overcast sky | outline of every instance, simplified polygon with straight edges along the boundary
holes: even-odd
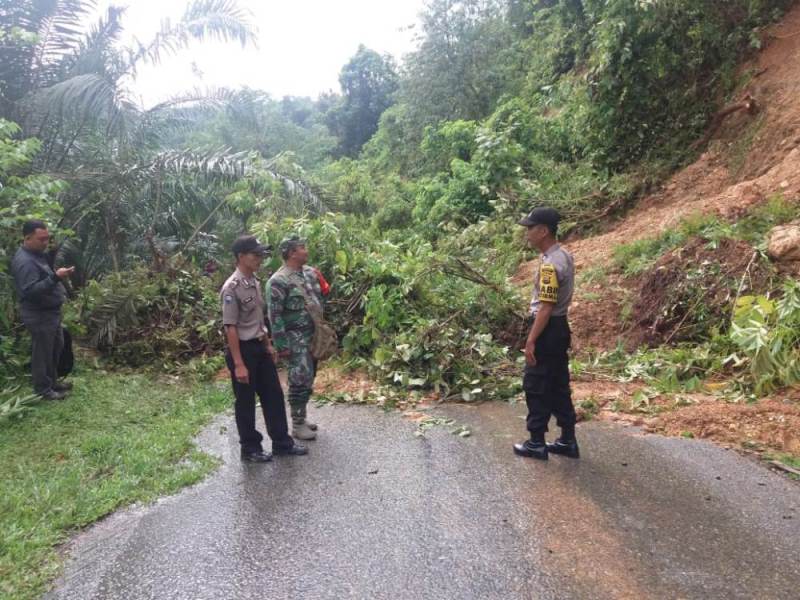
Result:
[[[338,74],[341,68],[356,51],[360,43],[381,53],[388,52],[399,59],[413,48],[414,27],[425,0],[239,0],[239,4],[252,12],[253,19],[259,30],[259,47],[242,49],[238,44],[195,43],[191,50],[165,59],[159,67],[142,69],[138,76],[135,91],[146,106],[194,87],[220,86],[231,87],[247,86],[265,90],[277,98],[287,95],[316,97],[320,92],[330,90],[339,91]],[[159,28],[162,17],[178,20],[189,0],[101,0],[98,4],[103,11],[109,5],[129,7],[123,18],[125,43],[135,37],[146,43]]]

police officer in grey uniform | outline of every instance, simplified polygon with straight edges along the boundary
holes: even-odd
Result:
[[[232,250],[236,260],[236,270],[225,282],[220,293],[222,304],[223,322],[227,344],[226,362],[230,372],[235,398],[235,417],[240,440],[242,460],[253,462],[267,462],[273,458],[271,453],[264,453],[261,443],[263,437],[255,428],[255,394],[259,396],[268,434],[272,442],[272,453],[276,454],[303,455],[308,453],[307,447],[295,443],[289,434],[283,392],[279,381],[275,363],[275,353],[264,318],[264,303],[259,283],[255,276],[264,258],[269,252],[269,247],[262,245],[254,236],[241,236],[234,242]]]
[[[526,424],[531,438],[513,446],[517,455],[547,460],[549,452],[578,459],[579,450],[575,435],[576,416],[571,397],[568,351],[571,341],[567,315],[574,288],[574,264],[572,255],[557,243],[557,231],[560,215],[554,208],[540,206],[518,222],[527,228],[527,242],[540,251],[540,263],[534,283],[530,312],[534,320],[526,342],[525,351],[526,366],[524,372],[523,383],[528,411]],[[555,416],[562,435],[551,445],[544,441],[551,415]]]
[[[22,320],[31,335],[32,343],[31,367],[33,388],[36,394],[45,399],[62,399],[71,388],[71,384],[57,380],[57,367],[64,345],[63,330],[61,320],[61,309],[66,299],[66,290],[62,282],[74,272],[74,267],[61,267],[53,271],[45,255],[50,239],[48,228],[43,221],[33,220],[23,224],[22,230],[24,241],[12,260],[11,271],[14,279]]]

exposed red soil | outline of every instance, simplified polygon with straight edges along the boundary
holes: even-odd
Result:
[[[635,401],[636,392],[645,388],[644,384],[636,382],[621,383],[599,379],[585,378],[572,383],[573,396],[580,419],[596,418],[639,426],[646,432],[706,439],[731,447],[766,452],[777,452],[800,456],[800,388],[790,389],[753,403],[729,402],[717,396],[706,393],[672,394],[656,396],[649,399],[644,406]]]
[[[754,97],[760,109],[758,114],[736,113],[725,120],[707,149],[694,163],[676,173],[658,190],[641,201],[606,233],[566,243],[567,248],[574,254],[577,271],[596,265],[609,265],[614,247],[640,239],[653,237],[677,225],[691,215],[715,213],[730,218],[773,195],[781,194],[787,199],[800,201],[800,35],[793,35],[800,31],[800,4],[787,13],[786,18],[763,33],[766,48],[741,68],[742,77],[750,73],[752,78],[730,101],[735,102],[748,95]],[[522,264],[514,280],[517,284],[529,284],[532,274],[532,264]],[[735,147],[752,132],[756,129],[748,146]],[[740,155],[733,160],[732,153]]]
[[[792,400],[763,399],[753,404],[735,404],[720,402],[709,402],[696,405],[683,407],[673,412],[663,414],[648,426],[648,430],[669,435],[684,435],[688,433],[698,438],[710,439],[716,442],[736,446],[753,447],[757,449],[771,450],[800,456],[800,404]]]
[[[356,395],[362,394],[365,395],[377,388],[377,384],[369,378],[365,372],[359,370],[353,371],[348,371],[335,367],[323,367],[318,373],[314,383],[314,387],[315,393],[324,394],[336,394],[338,393]]]
[[[572,332],[572,352],[579,355],[592,351],[605,351],[612,350],[620,344],[627,348],[631,348],[631,321],[625,319],[624,310],[626,305],[631,303],[636,294],[635,282],[625,279],[617,274],[610,274],[604,282],[583,285],[574,298],[570,310],[570,325]]]

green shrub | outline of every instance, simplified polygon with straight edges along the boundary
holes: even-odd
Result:
[[[796,385],[800,380],[800,283],[792,278],[785,282],[780,299],[773,300],[763,296],[746,296],[738,299],[730,335],[731,339],[747,357],[756,392],[760,394],[769,392],[780,386]]]
[[[498,367],[505,366],[508,341],[499,339],[517,326],[519,298],[506,282],[504,272],[483,262],[489,255],[452,252],[436,246],[418,234],[406,231],[401,239],[390,241],[370,231],[361,217],[329,214],[317,219],[294,219],[277,224],[266,222],[255,224],[253,230],[273,241],[292,229],[307,239],[312,264],[320,268],[332,285],[332,292],[327,301],[326,315],[341,335],[345,361],[354,366],[364,366],[383,382],[399,386],[435,389],[447,394],[469,393],[473,397],[494,394],[498,384],[493,374]]]
[[[82,338],[85,343],[98,350],[115,364],[128,367],[152,366],[163,369],[173,369],[193,357],[221,353],[223,342],[221,331],[221,313],[216,287],[210,278],[203,276],[197,271],[177,269],[157,274],[144,267],[135,270],[111,274],[100,280],[91,282],[81,290],[77,298],[68,308],[66,318],[76,323],[83,324]]]

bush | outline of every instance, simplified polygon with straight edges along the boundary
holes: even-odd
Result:
[[[88,344],[99,351],[117,365],[132,367],[152,366],[171,369],[193,357],[218,354],[222,351],[221,314],[217,288],[210,278],[191,270],[176,269],[161,273],[155,273],[144,267],[135,270],[112,274],[99,281],[90,282],[70,306],[67,318],[77,324],[83,324],[82,338]]]
[[[800,282],[790,279],[782,287],[780,300],[773,300],[765,296],[745,296],[738,299],[730,338],[747,357],[757,394],[768,393],[778,387],[794,385],[800,382]]]
[[[330,214],[315,220],[289,220],[279,225],[267,222],[254,225],[253,230],[273,241],[289,231],[297,231],[307,240],[312,263],[320,268],[332,285],[332,292],[327,301],[326,315],[340,333],[346,361],[355,366],[364,366],[382,380],[392,384],[438,390],[443,394],[468,392],[473,397],[494,393],[497,383],[494,376],[497,368],[507,366],[508,331],[515,332],[519,325],[517,310],[520,300],[513,289],[508,286],[503,272],[484,263],[481,255],[459,257],[438,248],[417,234],[407,232],[401,240],[391,241],[371,232],[362,218]],[[466,261],[474,257],[478,263],[472,266]]]
[[[21,372],[21,367],[28,361],[27,346],[19,343],[18,339],[22,329],[18,324],[13,281],[9,271],[10,261],[20,245],[22,224],[29,219],[40,219],[45,221],[54,235],[62,235],[69,233],[57,229],[62,210],[55,197],[65,189],[65,185],[46,176],[29,174],[31,164],[40,147],[40,143],[34,139],[16,140],[20,128],[15,124],[0,118],[0,388],[4,385],[3,378],[12,378]]]

